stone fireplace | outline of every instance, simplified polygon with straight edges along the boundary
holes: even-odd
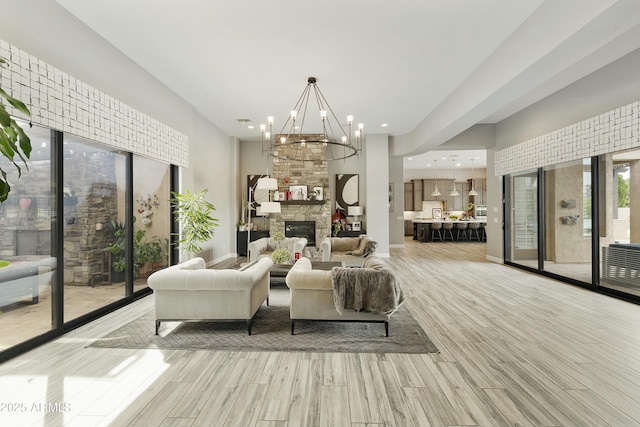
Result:
[[[286,233],[285,226],[288,222],[313,223],[315,230],[314,243],[307,237],[310,246],[316,246],[323,238],[331,236],[331,196],[329,188],[328,166],[323,149],[315,147],[308,146],[301,160],[285,160],[275,157],[273,159],[273,169],[272,176],[277,179],[279,192],[283,193],[293,185],[306,185],[309,194],[314,187],[323,187],[323,201],[309,200],[299,200],[281,201],[281,214],[271,214],[269,224],[271,232],[281,231]],[[278,148],[282,157],[287,156],[294,157],[296,148],[288,146]],[[287,153],[288,149],[292,153]]]
[[[284,221],[285,237],[302,237],[306,238],[308,242],[307,245],[308,246],[316,247],[316,221]]]

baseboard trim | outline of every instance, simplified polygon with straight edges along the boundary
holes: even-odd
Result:
[[[504,264],[504,260],[505,259],[496,257],[488,255],[487,254],[486,258],[488,261],[500,264]]]

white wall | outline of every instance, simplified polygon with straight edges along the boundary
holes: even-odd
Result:
[[[189,136],[193,123],[193,109],[187,102],[150,75],[103,39],[77,20],[55,1],[45,0],[3,1],[0,17],[0,38],[129,105],[147,114],[173,128]]]
[[[394,196],[391,208],[389,212],[389,243],[390,247],[404,247],[404,189],[403,166],[403,157],[389,158],[389,182],[393,184],[394,192]]]
[[[623,57],[607,66],[564,88],[552,95],[498,123],[496,129],[496,148],[505,148],[546,133],[592,117],[599,114],[636,101],[640,98],[640,77],[637,72],[640,68],[640,49]]]
[[[200,255],[211,264],[222,260],[235,253],[235,241],[236,205],[229,202],[235,198],[236,191],[235,168],[236,162],[231,161],[236,152],[235,142],[225,134],[198,114],[195,113],[192,138],[190,146],[190,167],[182,170],[182,188],[188,188],[192,191],[199,191],[205,188],[209,190],[206,198],[217,208],[213,215],[219,219],[220,226],[216,228],[214,238],[206,244],[202,245],[203,251]]]
[[[366,140],[366,149],[364,154],[366,174],[365,172],[366,185],[365,190],[366,198],[365,211],[367,222],[367,234],[378,243],[378,248],[376,254],[382,257],[389,257],[389,219],[388,196],[389,170],[389,144],[387,135],[367,135]]]
[[[11,44],[81,80],[136,109],[164,123],[189,137],[191,158],[190,168],[182,170],[181,175],[186,185],[194,191],[209,187],[209,197],[216,207],[221,226],[216,231],[216,237],[204,248],[209,262],[223,258],[236,251],[232,247],[230,233],[235,234],[235,207],[229,203],[235,193],[236,157],[237,153],[229,142],[229,137],[195,113],[193,107],[76,19],[54,1],[43,0],[5,2],[0,17],[1,38]]]
[[[640,50],[637,50],[618,60],[512,116],[496,124],[496,150],[488,150],[488,170],[494,170],[494,157],[497,150],[516,145],[530,139],[631,103],[640,100],[640,76],[637,72],[640,67]],[[502,245],[503,236],[502,229],[502,194],[501,177],[495,177],[488,180],[488,202],[487,255],[490,260],[503,260]],[[567,147],[570,151],[575,147]]]

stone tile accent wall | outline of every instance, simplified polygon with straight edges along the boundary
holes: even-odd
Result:
[[[0,39],[0,56],[9,63],[0,68],[0,82],[3,89],[26,104],[32,115],[31,119],[33,123],[65,132],[160,161],[185,167],[189,165],[188,137],[152,118],[6,42]],[[9,112],[17,117],[23,116],[9,106]]]
[[[303,160],[282,160],[273,156],[273,171],[272,176],[277,179],[280,193],[286,191],[289,185],[306,185],[309,193],[315,187],[323,187],[324,205],[281,204],[281,214],[270,214],[270,232],[284,231],[284,221],[307,221],[316,220],[316,243],[319,244],[323,237],[330,237],[330,220],[331,216],[330,203],[331,196],[329,190],[328,164],[325,158],[324,150],[320,147],[309,145],[305,150]],[[293,157],[295,148],[291,146],[279,147],[279,155]],[[289,181],[288,186],[283,182],[286,177]]]
[[[526,141],[496,152],[495,157],[495,176],[503,175],[535,169],[541,167],[623,150],[640,147],[640,100],[632,103],[598,115]]]

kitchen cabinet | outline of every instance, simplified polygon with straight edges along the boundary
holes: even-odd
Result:
[[[474,188],[478,194],[475,196],[470,196],[473,197],[473,203],[477,205],[482,205],[486,204],[486,179],[474,179]],[[467,193],[471,188],[471,180],[468,180],[467,189]]]
[[[450,193],[453,187],[453,183],[447,182],[446,192],[442,191],[444,197],[446,202],[447,210],[452,210],[456,211],[463,210],[466,206],[466,200],[468,200],[468,192],[465,192],[465,187],[464,183],[460,182],[455,183],[455,187],[459,194],[460,195],[455,196],[451,196]]]
[[[411,182],[405,182],[404,185],[404,211],[412,211],[414,210],[413,187],[413,183]]]
[[[422,200],[424,200],[423,195],[423,179],[412,180],[413,188],[413,211],[420,211],[422,207]]]

